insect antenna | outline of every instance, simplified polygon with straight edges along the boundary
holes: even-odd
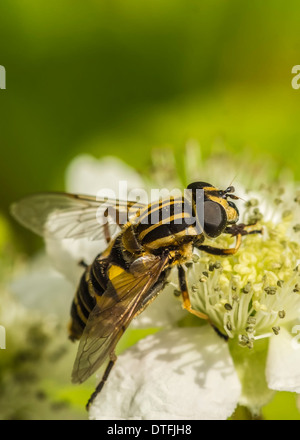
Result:
[[[232,184],[236,178],[237,176],[237,174],[235,174],[235,175],[231,181],[230,184],[224,192],[225,193],[225,197],[228,198],[228,197],[235,200],[241,199],[242,200],[245,202],[246,202],[246,200],[239,196],[233,194],[231,193],[235,192],[235,188]]]

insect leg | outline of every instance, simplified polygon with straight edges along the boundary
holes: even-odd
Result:
[[[111,234],[108,221],[105,221],[109,215],[109,208],[107,208],[103,214],[103,225],[104,234],[107,244],[109,244],[111,240]],[[123,224],[124,223],[120,222],[120,216],[118,210],[116,210],[115,213],[115,220],[117,225],[121,228],[122,228]]]
[[[238,250],[241,244],[241,237],[242,235],[240,233],[236,235],[236,243],[234,248],[222,249],[224,248],[216,248],[211,246],[203,245],[197,246],[198,249],[214,255],[230,255],[235,254]]]
[[[88,266],[88,265],[84,260],[80,260],[78,264],[80,266],[84,268],[87,268]]]
[[[209,317],[205,314],[201,312],[197,311],[193,309],[192,308],[188,292],[187,287],[185,272],[182,266],[178,266],[179,283],[183,298],[183,307],[191,313],[202,319],[207,319],[210,324],[213,328],[216,333],[226,341],[228,340],[228,336],[222,333],[211,321]]]
[[[205,314],[193,309],[191,304],[187,287],[186,276],[185,271],[182,266],[178,266],[178,273],[179,285],[181,292],[183,300],[183,307],[188,311],[198,317],[202,319],[208,319],[208,316]]]
[[[262,234],[263,230],[262,229],[258,229],[254,230],[253,228],[258,223],[249,224],[239,223],[241,224],[237,224],[227,227],[223,233],[230,234],[233,236],[237,236],[239,234],[243,235],[258,234]]]
[[[111,236],[109,228],[109,224],[107,222],[103,224],[104,233],[107,244],[111,241]]]
[[[210,321],[209,321],[214,330],[217,334],[219,336],[227,342],[229,338],[228,335],[227,335],[223,333]]]
[[[110,356],[110,360],[105,370],[101,380],[97,386],[94,392],[93,392],[86,405],[86,410],[88,410],[91,404],[99,393],[100,393],[112,369],[117,359],[117,357],[113,351]]]

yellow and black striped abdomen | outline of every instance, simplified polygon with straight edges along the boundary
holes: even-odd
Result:
[[[100,260],[96,258],[92,265],[88,266],[82,276],[71,306],[71,320],[69,326],[69,336],[71,340],[75,340],[80,339],[84,329],[90,313],[96,304],[96,297],[97,295],[101,296],[104,292],[107,286],[106,267],[108,263],[106,259]]]

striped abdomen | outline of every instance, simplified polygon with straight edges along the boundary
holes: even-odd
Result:
[[[107,260],[105,259],[100,260],[96,258],[92,265],[88,266],[82,276],[71,306],[71,321],[69,325],[69,337],[72,341],[80,338],[84,329],[90,313],[96,304],[96,295],[102,295],[106,288],[107,283],[106,272]]]

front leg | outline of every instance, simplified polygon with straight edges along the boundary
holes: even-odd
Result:
[[[190,300],[187,286],[186,277],[185,271],[181,265],[179,265],[178,268],[178,273],[179,285],[183,300],[183,307],[189,312],[202,319],[208,319],[208,316],[205,314],[193,309]]]
[[[253,228],[256,224],[257,223],[250,224],[238,223],[240,224],[235,224],[226,228],[224,232],[224,233],[229,234],[233,236],[237,236],[238,234],[243,235],[257,234],[262,234],[262,229],[250,229]]]
[[[225,249],[221,248],[216,248],[212,246],[204,245],[197,246],[198,249],[206,252],[210,254],[223,256],[235,254],[238,250],[241,244],[241,236],[242,236],[239,232],[236,236],[236,243],[234,248],[229,248]]]
[[[220,248],[216,248],[212,246],[204,245],[197,246],[198,249],[214,255],[226,256],[235,254],[238,250],[241,244],[242,240],[242,236],[251,234],[262,233],[262,229],[250,230],[251,226],[252,227],[256,225],[254,224],[247,225],[242,223],[230,226],[225,229],[224,233],[229,234],[236,237],[236,242],[233,248],[224,249]]]
[[[186,279],[186,275],[185,271],[182,266],[178,265],[178,270],[179,284],[183,300],[183,306],[186,310],[199,318],[207,320],[218,335],[227,341],[228,340],[228,336],[224,334],[213,324],[208,316],[208,315],[193,309],[190,300],[187,285]]]

